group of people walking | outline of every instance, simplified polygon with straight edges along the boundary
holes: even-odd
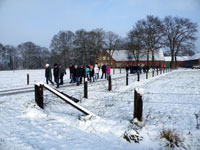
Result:
[[[143,69],[144,74],[145,73],[149,71],[149,67],[145,65],[128,65],[127,64],[126,69],[127,74],[130,70],[130,74],[133,74],[139,72],[141,75]]]
[[[54,86],[54,83],[55,82],[57,86],[55,87],[59,88],[59,85],[63,85],[64,81],[63,83],[63,80],[64,75],[66,75],[66,69],[64,68],[60,65],[54,64],[53,72],[54,80],[54,82],[52,81],[52,74],[51,69],[49,65],[50,64],[46,64],[45,74],[46,80],[47,85],[49,80]]]
[[[126,73],[129,73],[129,71],[131,75],[132,74],[139,72],[141,74],[143,70],[143,73],[149,72],[150,67],[152,68],[152,69],[165,68],[166,66],[167,65],[162,65],[154,67],[151,66],[149,67],[148,65],[140,64],[138,65],[127,65],[125,69],[126,69]]]
[[[106,79],[110,76],[111,70],[111,69],[110,65],[106,65],[104,64],[100,67],[97,63],[93,66],[94,65],[88,65],[84,67],[83,65],[77,66],[79,65],[76,65],[70,64],[69,69],[70,75],[69,73],[70,79],[70,83],[76,83],[77,87],[78,86],[83,83],[83,79],[87,78],[89,80],[87,81],[93,82],[97,81],[100,77],[100,69],[101,71],[101,79],[105,78]],[[53,86],[55,81],[56,85],[56,87],[59,88],[59,85],[63,85],[64,82],[63,81],[64,75],[66,75],[66,69],[60,65],[54,64],[53,72],[54,80],[54,81],[53,83],[52,77],[51,66],[50,68],[49,64],[46,64],[45,74],[46,80],[47,85],[49,81]],[[138,73],[136,72],[142,73],[142,71],[145,73],[149,71],[149,67],[145,65],[127,65],[125,69],[126,69],[126,73]],[[166,67],[164,66],[156,66],[159,68]]]
[[[110,75],[110,69],[111,69],[109,65],[105,66],[107,65],[102,65],[102,68],[100,68],[100,67],[97,63],[93,66],[94,65],[88,65],[85,67],[82,66],[84,65],[77,66],[79,65],[75,65],[75,66],[71,64],[70,65],[69,70],[70,68],[70,79],[71,79],[70,83],[76,83],[77,85],[77,86],[81,84],[82,84],[82,82],[83,78],[87,78],[89,82],[94,82],[98,80],[100,76],[99,73],[100,73],[100,69],[102,69],[102,74],[101,79],[102,79],[104,74],[105,74],[105,78],[106,78],[106,74],[104,73],[107,73],[107,76]],[[106,70],[107,68],[107,72]]]
[[[82,84],[83,79],[86,78],[89,80],[87,81],[93,82],[97,81],[100,77],[100,70],[102,71],[101,80],[105,76],[106,79],[110,74],[111,67],[108,65],[103,64],[101,68],[100,67],[97,63],[93,66],[94,65],[88,65],[84,67],[81,64],[80,66],[76,65],[70,64],[69,68],[70,74],[70,83],[76,83],[77,87],[78,86],[81,84]],[[64,68],[60,65],[54,64],[53,72],[54,80],[55,81],[53,83],[52,78],[51,67],[48,65],[50,64],[46,64],[45,74],[46,80],[47,85],[48,83],[49,82],[54,85],[54,83],[55,82],[57,86],[55,87],[59,88],[60,87],[58,86],[63,84],[63,78],[65,74],[66,76],[66,69]]]

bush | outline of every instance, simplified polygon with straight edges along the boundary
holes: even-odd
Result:
[[[172,148],[177,147],[175,146],[180,147],[182,145],[183,139],[181,139],[179,134],[174,130],[168,129],[167,130],[163,129],[160,134],[160,138],[163,139],[167,140],[167,142],[166,146],[168,146]]]

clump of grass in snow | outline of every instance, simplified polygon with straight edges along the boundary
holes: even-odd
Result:
[[[167,129],[163,129],[160,133],[160,137],[161,139],[165,139],[167,141],[166,146],[173,148],[176,147],[180,147],[182,144],[184,140],[180,137],[180,136],[175,130]]]

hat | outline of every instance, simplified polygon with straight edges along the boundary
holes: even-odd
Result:
[[[46,67],[49,67],[49,64],[46,64]]]

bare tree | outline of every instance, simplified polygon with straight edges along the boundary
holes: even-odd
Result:
[[[75,39],[75,48],[76,46],[74,53],[77,53],[77,57],[80,58],[81,61],[80,62],[85,65],[90,64],[94,64],[100,51],[101,51],[104,43],[104,31],[101,29],[97,29],[90,31],[86,31],[82,29],[77,31],[76,30]]]
[[[5,47],[4,45],[7,57],[8,64],[7,65],[8,69],[12,69],[13,70],[17,68],[18,66],[18,56],[16,47],[15,47],[11,45],[5,45]]]
[[[41,47],[31,42],[26,42],[21,44],[17,47],[20,53],[21,61],[23,70],[24,69],[30,69],[43,68],[48,55],[48,49],[43,47]]]
[[[75,61],[76,62],[80,62],[78,63],[82,64],[86,65],[88,62],[87,63],[87,58],[89,53],[87,51],[87,40],[88,32],[86,30],[82,29],[78,30],[75,32],[75,51],[72,52],[75,53],[76,57],[74,57]]]
[[[145,47],[147,58],[147,64],[149,67],[149,56],[151,53],[152,57],[152,66],[154,66],[154,59],[155,53],[157,53],[160,48],[163,47],[163,31],[164,27],[161,21],[158,17],[156,17],[149,15],[151,16],[147,16],[146,20],[140,20],[136,23],[136,27],[139,28]]]
[[[139,27],[140,26],[135,26],[137,27],[132,27],[134,28],[130,31],[129,31],[127,39],[128,43],[127,41],[127,47],[130,53],[132,53],[134,58],[136,61],[137,65],[138,65],[140,57],[144,55],[144,51],[143,51],[145,47],[144,44],[142,35],[144,34],[142,33],[141,32],[141,31]]]
[[[96,61],[99,53],[102,51],[104,43],[104,38],[105,32],[101,29],[97,29],[90,31],[88,34],[88,42],[87,42],[90,53],[89,60],[90,60],[90,64],[94,64]]]
[[[111,66],[111,59],[113,55],[114,51],[118,49],[120,45],[120,36],[111,31],[107,31],[109,32],[106,32],[105,42],[105,46],[107,49],[109,53],[110,58],[109,59],[109,63]]]
[[[5,67],[4,68],[5,64],[5,57],[6,53],[5,48],[3,45],[3,44],[0,43],[0,68],[2,71]]]
[[[198,31],[197,28],[198,27],[196,23],[191,22],[188,18],[183,18],[167,16],[166,18],[165,16],[163,23],[164,21],[165,30],[163,30],[165,35],[165,46],[170,49],[171,55],[171,62],[170,66],[173,67],[174,62],[174,58],[176,63],[177,61],[176,57],[181,50],[182,52],[188,49],[189,50],[194,50],[195,44],[194,46],[194,42],[197,38],[197,36],[196,35]]]
[[[52,52],[52,57],[53,57],[55,62],[60,63],[61,63],[66,67],[68,66],[70,61],[69,52],[70,50],[73,46],[75,38],[74,33],[71,31],[61,31],[56,35],[54,35],[53,40],[52,38],[50,48]]]

